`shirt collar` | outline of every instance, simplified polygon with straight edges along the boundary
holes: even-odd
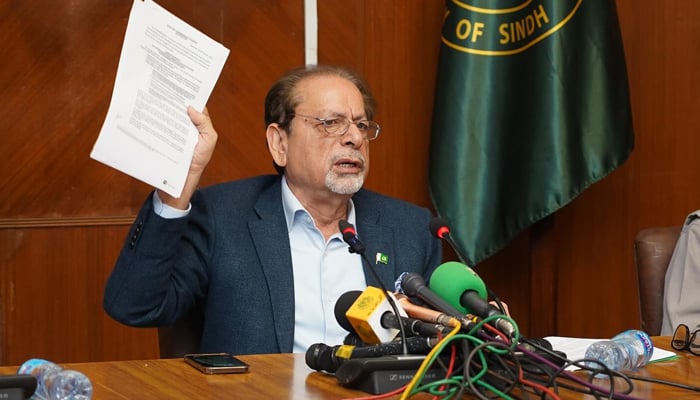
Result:
[[[283,175],[281,184],[282,200],[284,214],[288,229],[291,229],[294,223],[296,213],[304,213],[311,217],[307,210],[302,205],[293,193],[289,187],[285,176]],[[355,226],[356,219],[353,200],[349,198],[348,203],[348,212],[347,221]]]

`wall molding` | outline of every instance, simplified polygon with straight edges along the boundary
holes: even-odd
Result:
[[[82,217],[78,216],[76,217],[34,217],[22,218],[0,219],[0,229],[17,229],[40,228],[63,227],[78,227],[101,226],[112,226],[131,225],[136,216],[116,216]]]

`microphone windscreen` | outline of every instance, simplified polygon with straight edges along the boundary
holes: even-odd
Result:
[[[474,314],[473,310],[467,310],[461,303],[461,296],[467,291],[476,291],[480,297],[486,300],[488,295],[485,283],[471,268],[460,262],[451,261],[442,264],[437,267],[430,278],[429,286],[431,290],[461,312],[467,314]]]
[[[334,308],[334,312],[336,320],[340,326],[349,332],[355,333],[355,330],[346,315],[347,311],[362,293],[362,291],[354,290],[342,294],[337,300]]]
[[[340,232],[344,234],[348,233],[354,235],[356,234],[354,226],[347,221],[345,220],[340,220],[338,223],[339,228]]]

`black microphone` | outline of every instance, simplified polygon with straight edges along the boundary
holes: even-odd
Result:
[[[450,229],[448,224],[446,220],[440,217],[433,217],[429,223],[429,230],[438,238],[445,240],[452,249],[456,254],[461,261],[466,264],[470,264],[460,252],[458,247],[452,238],[450,234]]]
[[[361,346],[368,345],[359,336],[354,329],[345,315],[346,310],[353,304],[362,293],[362,291],[356,290],[352,291],[349,291],[341,295],[337,300],[334,309],[336,320],[340,326],[349,332],[345,337],[343,341],[345,345]]]
[[[349,251],[352,253],[356,253],[364,255],[365,247],[363,243],[361,242],[357,236],[354,226],[347,221],[343,220],[339,220],[339,229],[343,236],[343,240],[350,246]]]
[[[397,306],[393,299],[389,296],[388,291],[382,282],[379,276],[371,263],[367,258],[365,254],[365,245],[358,239],[354,226],[345,220],[340,220],[338,223],[339,229],[342,234],[344,240],[349,246],[349,252],[360,254],[361,258],[367,265],[370,272],[379,285],[395,315],[399,316],[400,314]],[[402,324],[399,324],[399,331],[403,348],[403,354],[409,354],[409,351],[407,347],[407,338],[405,330]]]
[[[418,298],[437,310],[461,320],[464,314],[450,304],[431,290],[426,283],[424,279],[420,274],[409,272],[403,272],[397,279],[395,285],[400,291],[408,296]]]
[[[317,343],[310,346],[305,355],[306,364],[311,368],[318,371],[336,372],[339,366],[348,360],[358,358],[373,358],[392,355],[402,355],[404,346],[409,350],[410,354],[423,355],[428,354],[438,341],[437,338],[428,338],[416,336],[408,339],[404,344],[399,340],[368,346],[363,346],[359,347],[344,345],[331,346],[321,343]]]
[[[420,320],[402,316],[399,318],[391,313],[387,312],[382,315],[380,321],[381,325],[387,328],[400,329],[398,324],[402,324],[407,333],[413,336],[419,336],[430,337],[438,335],[439,332],[444,334],[450,331],[442,325],[426,323]]]
[[[463,329],[470,329],[474,326],[474,322],[467,316],[442,298],[429,288],[422,276],[416,273],[404,272],[397,279],[395,283],[398,292],[405,294],[406,296],[418,298],[426,303],[433,308],[447,315],[456,319],[461,325]]]
[[[358,290],[353,290],[342,294],[337,300],[334,309],[334,313],[336,320],[340,326],[349,332],[354,333],[354,328],[348,319],[345,314],[347,311],[363,292]]]
[[[401,330],[399,323],[403,324],[403,328],[406,332],[407,336],[421,336],[430,337],[435,336],[439,333],[448,333],[449,331],[445,326],[436,323],[432,324],[413,318],[400,316],[399,318],[391,312],[385,311],[378,320],[382,328]],[[355,331],[346,314],[347,311],[362,293],[359,291],[350,291],[341,295],[336,303],[334,310],[336,319],[340,326],[351,332]]]
[[[344,345],[361,346],[367,346],[368,344],[366,343],[355,332],[350,332],[344,337],[343,342]]]

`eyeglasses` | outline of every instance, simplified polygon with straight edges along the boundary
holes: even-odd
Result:
[[[314,120],[318,122],[317,126],[321,126],[326,133],[331,136],[343,136],[349,129],[351,124],[356,126],[363,136],[363,138],[370,141],[376,139],[379,135],[381,128],[379,124],[373,121],[363,120],[353,121],[347,118],[339,117],[322,118],[299,114],[292,114],[292,115]]]
[[[672,348],[680,351],[687,350],[693,354],[700,355],[700,329],[697,329],[691,332],[688,326],[684,324],[679,324],[675,330],[671,343]]]

